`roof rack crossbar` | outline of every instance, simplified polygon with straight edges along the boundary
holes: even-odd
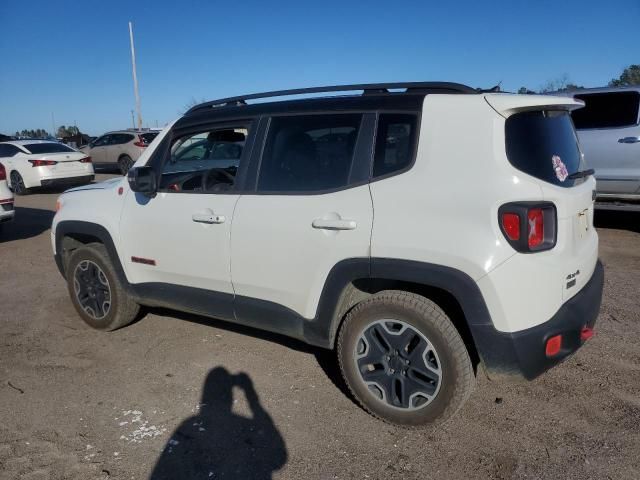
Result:
[[[390,93],[389,90],[398,89],[405,89],[407,92],[418,91],[446,93],[477,93],[477,90],[462,84],[450,82],[403,82],[398,83],[360,84],[327,86],[274,91],[224,98],[206,102],[197,105],[188,110],[187,114],[200,110],[216,107],[243,105],[249,100],[265,98],[322,93],[356,91],[362,90],[364,94],[379,94]]]

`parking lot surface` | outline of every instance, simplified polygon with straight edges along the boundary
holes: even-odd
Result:
[[[594,338],[572,358],[531,383],[497,383],[481,376],[469,401],[452,421],[436,430],[405,430],[376,421],[355,405],[345,393],[330,354],[286,338],[214,320],[163,310],[149,310],[136,324],[109,334],[88,329],[75,313],[52,257],[49,233],[57,192],[43,192],[16,199],[16,220],[0,231],[0,478],[56,479],[121,478],[228,478],[327,479],[558,478],[639,479],[640,470],[640,214],[598,213],[596,219],[606,277],[604,299]]]

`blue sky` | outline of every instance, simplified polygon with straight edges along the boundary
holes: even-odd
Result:
[[[51,129],[53,111],[57,125],[75,123],[84,131],[96,135],[110,129],[129,127],[134,106],[127,21],[134,21],[143,119],[147,126],[163,125],[178,116],[191,101],[259,91],[342,83],[439,80],[454,81],[487,88],[501,82],[503,89],[516,90],[522,85],[536,90],[548,81],[567,75],[570,81],[587,86],[601,86],[620,74],[625,65],[640,63],[640,1],[536,1],[532,0],[431,2],[423,1],[312,2],[244,1],[240,2],[202,1],[48,1],[0,0],[0,59],[0,132],[7,134],[26,128]]]

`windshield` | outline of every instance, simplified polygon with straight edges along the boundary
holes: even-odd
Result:
[[[72,148],[60,143],[52,143],[38,143],[22,145],[31,153],[34,154],[62,153],[75,152]]]
[[[512,165],[523,172],[549,183],[563,187],[571,187],[584,181],[584,179],[571,180],[568,176],[581,170],[581,156],[573,124],[568,111],[533,111],[514,114],[506,120],[505,131],[507,157]]]

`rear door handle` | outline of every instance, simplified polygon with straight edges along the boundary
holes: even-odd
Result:
[[[618,141],[618,143],[627,143],[625,144],[639,143],[640,141],[640,137],[623,137],[625,138],[620,138]]]
[[[208,212],[202,213],[197,213],[192,215],[192,220],[197,223],[214,224],[221,224],[225,222],[226,218],[222,215],[218,215],[209,210]]]
[[[312,221],[312,227],[317,229],[332,230],[352,230],[356,229],[357,225],[356,221],[352,220],[338,219],[327,219],[319,218]]]

